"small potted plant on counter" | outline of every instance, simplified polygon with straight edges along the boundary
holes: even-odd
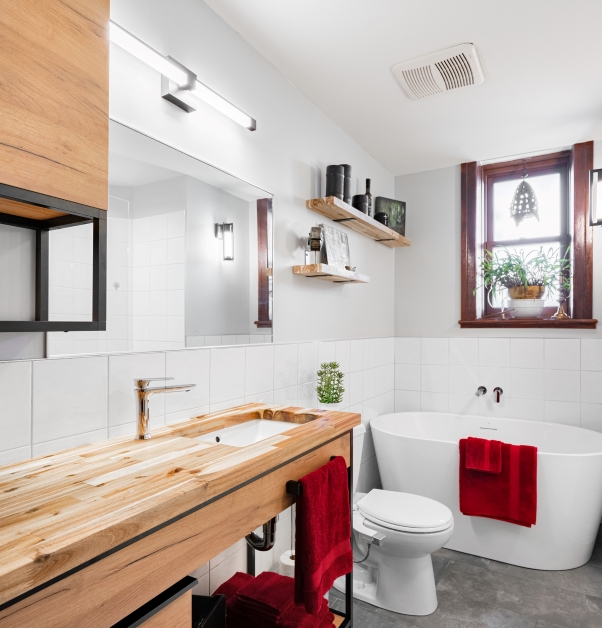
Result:
[[[516,251],[503,250],[498,252],[485,251],[485,256],[481,263],[483,282],[474,292],[480,287],[485,287],[489,304],[493,306],[493,300],[497,298],[504,289],[508,292],[508,308],[514,318],[538,318],[545,307],[545,296],[547,292],[557,293],[571,291],[569,247],[563,257],[558,249],[550,248],[546,253],[542,247],[537,251],[525,252],[524,250]]]
[[[344,375],[340,370],[340,365],[336,362],[322,363],[317,373],[318,380],[316,390],[320,409],[337,410],[340,406],[343,400],[343,394],[345,390],[343,384]]]

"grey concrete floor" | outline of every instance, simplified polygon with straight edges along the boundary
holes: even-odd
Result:
[[[441,549],[433,555],[433,560],[439,605],[434,614],[424,617],[407,616],[386,611],[354,599],[354,628],[602,628],[602,536],[599,536],[591,560],[581,568],[565,571],[541,571],[522,568],[445,549]],[[344,610],[343,595],[332,589],[331,603],[337,610]]]

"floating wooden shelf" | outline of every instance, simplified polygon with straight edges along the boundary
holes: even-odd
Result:
[[[335,197],[327,197],[308,200],[306,204],[307,208],[346,226],[388,247],[393,248],[407,246],[411,246],[411,241],[339,199]]]
[[[370,283],[370,277],[356,272],[324,264],[315,264],[311,265],[299,265],[293,267],[293,273],[299,275],[310,278],[316,278],[335,283]]]
[[[558,320],[544,319],[509,319],[505,320],[495,319],[479,319],[475,320],[459,320],[460,328],[487,328],[491,329],[508,328],[535,328],[558,329],[596,329],[597,319],[562,319]]]

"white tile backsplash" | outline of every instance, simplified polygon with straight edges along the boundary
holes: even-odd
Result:
[[[583,341],[575,339],[546,339],[544,342],[544,366],[546,369],[563,370],[580,370],[581,366],[581,345]]]
[[[33,428],[32,443],[35,444],[108,428],[108,356],[76,358],[39,360],[33,362]]]
[[[231,399],[244,397],[245,391],[245,348],[242,347],[238,348],[223,348],[211,349],[210,397],[211,404],[220,403]]]
[[[513,368],[532,369],[542,369],[544,365],[544,339],[533,339],[511,338],[511,362],[510,366]]]
[[[27,447],[31,444],[32,374],[32,362],[20,362],[0,363],[0,419],[1,449],[7,450]]]
[[[493,417],[556,422],[602,431],[602,419],[595,414],[602,409],[602,340],[585,339],[485,338],[395,338],[395,411],[446,411],[462,414],[478,414]],[[496,386],[504,390],[500,405],[494,402],[493,390]],[[474,394],[479,386],[485,386],[488,393],[478,399]],[[442,375],[448,371],[448,389],[442,382]],[[448,366],[444,365],[446,345]]]

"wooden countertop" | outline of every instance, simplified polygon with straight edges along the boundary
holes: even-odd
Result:
[[[106,441],[0,468],[0,605],[10,601],[184,514],[347,432],[360,423],[360,415],[355,413],[323,411],[259,404],[248,404],[240,407],[202,416],[153,431],[151,440],[137,441],[131,436]],[[289,421],[294,432],[288,431],[243,448],[191,440],[205,433],[256,418]]]

